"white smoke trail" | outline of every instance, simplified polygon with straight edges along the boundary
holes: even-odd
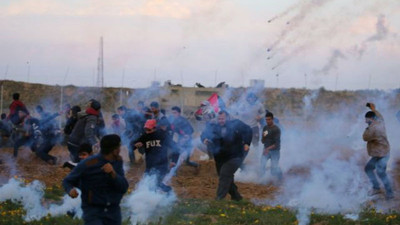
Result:
[[[321,74],[325,75],[330,73],[329,72],[333,70],[333,69],[337,69],[338,60],[340,59],[344,59],[346,58],[344,54],[338,49],[335,49],[332,53],[326,65],[323,66],[320,70],[316,71],[317,74]]]
[[[309,209],[305,208],[299,208],[297,214],[296,213],[296,218],[297,218],[299,222],[298,224],[301,225],[308,225],[310,222],[310,214],[311,214]]]
[[[189,152],[184,152],[180,154],[176,164],[169,172],[164,178],[163,181],[164,184],[169,184],[171,179],[176,173],[177,169],[180,167],[187,157],[188,153]]]

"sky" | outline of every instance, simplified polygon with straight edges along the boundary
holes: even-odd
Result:
[[[104,86],[136,88],[147,87],[155,80],[162,84],[169,79],[172,83],[192,87],[198,82],[211,87],[223,81],[232,87],[248,86],[251,79],[265,80],[266,87],[288,88],[292,87],[316,89],[322,87],[332,90],[355,89],[391,89],[400,88],[400,36],[400,1],[395,0],[223,0],[73,0],[0,0],[0,79],[7,79],[48,84],[90,86],[96,85],[100,37],[104,39]]]

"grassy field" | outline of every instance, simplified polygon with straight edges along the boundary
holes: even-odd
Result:
[[[196,199],[182,199],[174,204],[169,211],[163,215],[154,216],[147,224],[222,224],[274,224],[279,225],[286,224],[291,225],[300,224],[296,217],[296,211],[285,208],[281,206],[269,206],[261,205],[259,206],[247,201],[236,202],[230,201],[215,201]],[[400,216],[398,212],[385,213],[377,212],[374,208],[369,208],[360,213],[358,220],[346,219],[344,215],[339,214],[333,215],[328,215],[313,213],[311,211],[310,220],[310,224],[357,225],[369,225],[400,224]],[[0,224],[5,225],[27,224],[38,225],[68,225],[83,224],[82,220],[73,218],[67,215],[55,217],[48,215],[39,220],[35,221],[25,222],[23,218],[25,214],[22,204],[10,201],[0,202]],[[51,202],[55,202],[60,201],[63,191],[57,186],[45,188],[44,201]],[[130,224],[129,220],[125,220],[123,224]]]

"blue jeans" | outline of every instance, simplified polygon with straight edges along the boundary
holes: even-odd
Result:
[[[265,168],[268,160],[270,159],[271,161],[271,175],[275,177],[279,180],[283,179],[282,178],[282,174],[281,170],[279,166],[280,152],[280,150],[270,150],[267,155],[263,155],[261,158],[261,171],[263,175],[265,172]]]
[[[384,157],[372,157],[368,162],[365,167],[365,171],[371,182],[373,186],[373,189],[377,190],[380,189],[380,185],[378,181],[374,172],[375,168],[376,169],[376,173],[382,182],[384,186],[386,191],[386,195],[390,195],[393,194],[391,184],[388,177],[386,173],[386,169],[387,163],[389,159],[389,155],[388,155]]]

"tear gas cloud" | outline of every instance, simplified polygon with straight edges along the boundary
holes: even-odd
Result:
[[[396,92],[368,93],[365,98],[355,99],[350,102],[346,101],[333,105],[328,108],[321,107],[321,93],[317,89],[304,96],[303,103],[303,116],[284,115],[274,114],[280,120],[282,133],[281,140],[281,147],[280,166],[284,174],[284,178],[281,190],[274,199],[261,200],[254,198],[254,203],[273,205],[279,204],[297,210],[300,223],[307,224],[311,210],[322,213],[334,214],[338,213],[356,215],[365,207],[365,203],[369,200],[366,193],[372,188],[364,171],[364,167],[369,158],[366,151],[366,144],[362,139],[362,134],[366,126],[364,119],[365,112],[370,111],[365,106],[365,102],[374,102],[377,108],[384,116],[389,141],[391,145],[391,159],[388,165],[388,174],[395,167],[394,162],[399,158],[398,147],[400,143],[395,136],[400,128],[400,123],[396,121],[395,114],[399,109],[393,106],[397,105]],[[239,170],[235,175],[235,180],[244,182],[259,183],[264,183],[274,182],[268,167],[264,176],[259,166],[262,149],[261,145],[258,149],[251,148],[248,158],[250,160],[244,170]]]
[[[131,224],[144,223],[149,221],[152,217],[157,218],[167,212],[170,207],[177,199],[176,195],[171,190],[171,193],[166,193],[158,190],[157,183],[157,177],[153,175],[149,176],[145,175],[137,185],[135,190],[129,195],[124,198],[122,204],[122,208],[126,209],[123,216],[130,218]]]
[[[5,202],[3,201],[10,200],[16,203],[21,203],[25,211],[26,209],[25,221],[29,221],[38,220],[48,215],[49,214],[53,216],[64,215],[68,212],[75,212],[75,216],[80,218],[82,214],[81,207],[81,198],[72,199],[68,195],[64,195],[62,203],[60,205],[56,204],[51,204],[46,207],[41,204],[44,194],[44,185],[36,180],[26,185],[20,180],[12,178],[7,183],[0,187],[0,202]]]
[[[307,225],[311,209],[323,213],[337,213],[356,214],[363,208],[370,185],[364,172],[363,168],[368,158],[365,145],[361,138],[366,125],[364,121],[364,113],[369,110],[365,106],[365,102],[374,102],[384,117],[389,141],[392,147],[391,161],[388,166],[389,172],[394,168],[392,162],[400,157],[398,149],[400,142],[395,136],[400,126],[395,117],[398,108],[392,106],[398,103],[396,92],[370,92],[362,94],[358,98],[337,103],[333,102],[327,105],[320,90],[313,90],[304,96],[301,113],[295,116],[290,110],[283,110],[281,114],[267,107],[279,119],[282,132],[280,165],[284,173],[284,181],[281,192],[273,200],[253,199],[257,204],[280,204],[298,210],[298,219]],[[48,208],[40,204],[43,197],[43,185],[37,180],[24,187],[19,180],[10,179],[8,183],[0,187],[0,201],[9,200],[22,202],[27,212],[25,219],[29,221],[39,219],[49,213],[53,215],[61,215],[74,209],[80,217],[80,198],[74,199],[64,195],[62,205],[53,204]],[[129,218],[132,224],[145,222],[155,215],[168,213],[168,208],[178,199],[174,193],[166,194],[157,190],[155,176],[144,176],[132,193],[126,196],[123,201],[124,217]],[[246,160],[247,165],[244,170],[238,171],[235,176],[236,181],[254,183],[268,183],[273,181],[268,171],[262,175],[259,163],[263,147],[260,143],[259,148],[252,148]],[[237,117],[245,107],[246,97],[248,93],[254,93],[259,97],[258,102],[266,103],[264,88],[259,86],[246,89],[239,89],[227,88],[222,98],[228,106],[228,110],[233,117]],[[144,89],[136,93],[140,97],[132,97],[127,99],[127,103],[135,104],[139,100],[149,101],[148,97],[154,95],[154,89]],[[192,124],[195,130],[201,132],[204,124]],[[165,181],[167,183],[175,171],[171,170]],[[200,142],[198,138],[194,138],[194,142]],[[179,160],[176,169],[183,160]]]

